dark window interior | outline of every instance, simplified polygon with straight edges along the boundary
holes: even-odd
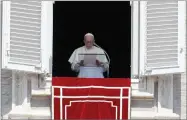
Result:
[[[78,74],[72,71],[68,60],[73,51],[77,48],[84,45],[83,42],[83,37],[85,33],[90,32],[94,34],[97,44],[103,48],[109,55],[111,60],[110,67],[110,77],[115,78],[130,78],[130,74],[131,44],[131,9],[129,1],[117,1],[119,2],[106,1],[100,2],[102,1],[75,1],[56,1],[54,4],[54,11],[53,42],[53,76],[64,77],[74,77]]]

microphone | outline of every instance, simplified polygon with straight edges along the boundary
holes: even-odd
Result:
[[[102,49],[107,57],[109,65],[110,65],[110,58],[106,51],[103,49],[98,45],[94,42],[94,46],[98,47],[98,48]],[[107,69],[107,76],[109,79],[109,69]]]

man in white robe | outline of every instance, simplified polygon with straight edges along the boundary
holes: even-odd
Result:
[[[84,40],[85,46],[80,47],[74,50],[74,51],[68,61],[69,61],[71,65],[71,69],[74,71],[79,72],[78,77],[81,78],[104,78],[103,73],[109,69],[109,64],[107,59],[105,55],[105,53],[101,48],[94,46],[94,42],[95,42],[93,34],[89,33],[88,33],[84,36]],[[84,60],[80,60],[79,55],[81,54],[103,54],[102,59],[98,59],[100,58],[96,57],[96,65],[95,67],[91,66],[93,67],[84,66]]]

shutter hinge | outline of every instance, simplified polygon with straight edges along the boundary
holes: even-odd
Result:
[[[6,43],[6,53],[8,57],[10,54],[9,43]]]
[[[142,81],[143,80],[143,76],[139,75],[135,75],[130,78],[132,79],[139,79],[139,81]]]
[[[8,48],[6,51],[7,56],[10,56],[10,50]]]
[[[132,77],[130,78],[135,79],[139,79],[140,81],[144,79],[142,78],[146,77],[144,76],[142,71],[137,75],[132,75]],[[151,71],[152,73],[152,70],[148,70]]]
[[[46,78],[51,77],[51,75],[50,74],[45,71],[47,70],[44,70],[42,74],[43,78],[44,79],[48,79]]]
[[[183,48],[181,48],[180,51],[181,54],[183,52]]]
[[[139,77],[139,75],[134,75],[130,78],[134,79],[138,79]]]
[[[141,80],[143,77],[140,75],[134,75],[130,78],[135,79],[137,79]]]
[[[147,75],[151,75],[152,71],[150,68],[149,70],[145,70]]]

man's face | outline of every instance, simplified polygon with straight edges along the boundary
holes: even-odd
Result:
[[[91,48],[93,45],[94,40],[93,36],[85,36],[84,42],[86,47],[89,48]]]

